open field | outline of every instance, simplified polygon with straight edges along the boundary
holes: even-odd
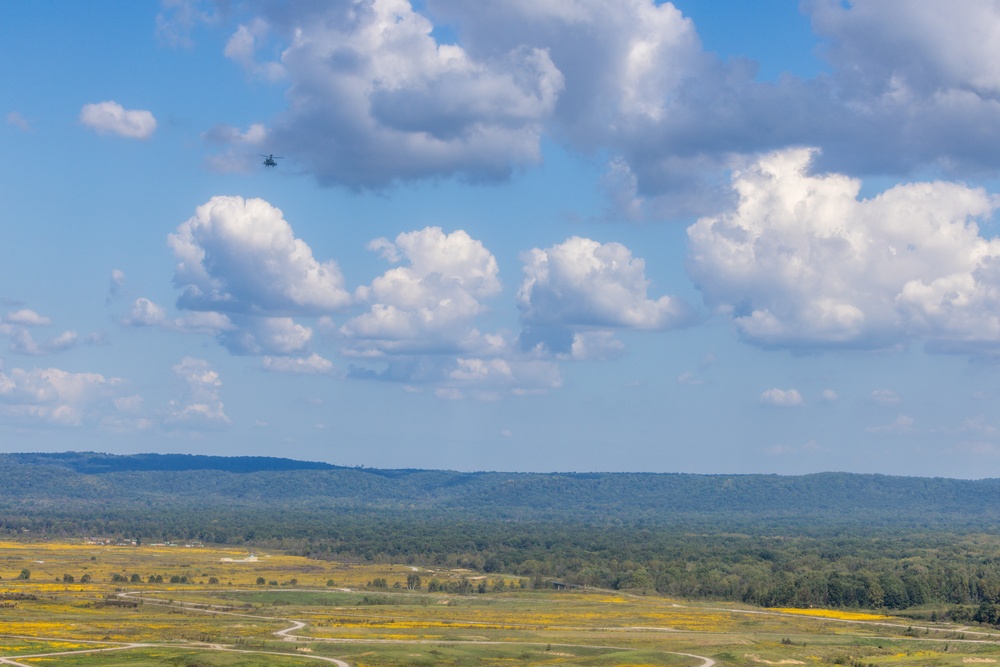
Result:
[[[442,665],[688,665],[812,665],[833,664],[895,666],[1000,664],[1000,633],[986,628],[910,621],[880,614],[809,609],[763,609],[729,603],[713,604],[599,590],[530,590],[519,577],[407,565],[363,565],[315,560],[271,552],[252,553],[221,547],[170,545],[114,546],[94,544],[0,542],[0,665],[136,665],[227,666],[337,664],[364,666]],[[474,591],[464,594],[427,591],[432,580],[438,587]]]

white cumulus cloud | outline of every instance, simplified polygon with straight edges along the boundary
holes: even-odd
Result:
[[[253,318],[239,317],[234,321],[236,328],[221,334],[221,340],[233,354],[258,355],[300,355],[308,353],[310,341],[313,335],[312,329],[297,323],[292,318],[282,317],[261,317]]]
[[[340,309],[350,303],[351,298],[344,288],[342,275],[335,261],[320,262],[315,259],[309,246],[296,237],[281,211],[263,200],[219,195],[198,208],[195,216],[184,223],[168,239],[178,261],[173,281],[183,292],[178,301],[180,308],[273,316],[292,315],[319,315]]]
[[[144,327],[158,327],[168,331],[199,334],[217,335],[223,332],[233,330],[235,326],[227,315],[215,312],[193,312],[187,313],[182,317],[170,318],[164,308],[144,297],[140,297],[134,301],[128,313],[122,322],[125,326]]]
[[[475,320],[486,308],[484,301],[500,292],[499,271],[495,258],[482,244],[460,229],[447,235],[439,227],[429,227],[422,230],[400,234],[393,242],[380,238],[368,246],[388,258],[408,264],[390,269],[367,286],[357,288],[358,301],[371,303],[369,311],[349,320],[339,329],[355,352],[369,354],[475,350],[491,347],[492,343],[475,328]]]
[[[736,160],[793,145],[820,146],[823,169],[910,176],[928,168],[961,175],[1000,169],[998,121],[1000,7],[990,0],[956,3],[814,0],[802,4],[823,44],[829,71],[810,79],[790,75],[759,81],[757,63],[745,58],[724,59],[704,49],[696,24],[671,3],[648,0],[484,0],[480,1],[332,0],[324,3],[258,4],[230,28],[225,53],[254,76],[287,82],[288,109],[267,122],[274,149],[291,156],[323,184],[376,189],[404,180],[457,176],[475,180],[497,179],[539,161],[546,137],[587,153],[608,155],[608,192],[614,215],[632,218],[715,213],[727,202],[726,174]],[[239,167],[234,155],[213,157],[219,169]],[[456,35],[454,43],[438,38],[440,34]]]
[[[9,349],[12,353],[34,356],[40,356],[63,351],[76,347],[79,341],[79,335],[74,331],[68,330],[40,342],[36,340],[31,331],[31,327],[42,327],[51,325],[51,319],[29,309],[21,309],[5,314],[0,320],[0,335],[7,335],[9,339]]]
[[[80,114],[80,122],[102,134],[109,133],[116,134],[123,137],[137,139],[147,139],[152,135],[157,126],[156,120],[151,112],[146,110],[127,110],[115,101],[105,101],[99,103],[83,105]]]
[[[866,432],[895,435],[903,435],[911,433],[915,431],[914,425],[915,421],[912,417],[904,414],[899,414],[895,420],[888,424],[866,428]]]
[[[1000,271],[995,270],[1000,253],[1000,240],[981,237],[975,221],[995,211],[997,200],[982,190],[951,182],[918,183],[896,186],[870,199],[858,199],[861,182],[840,174],[810,174],[811,150],[791,149],[767,155],[734,174],[733,187],[739,198],[734,208],[718,216],[703,218],[689,228],[689,271],[709,305],[732,317],[744,339],[763,346],[846,346],[869,347],[890,346],[918,337],[950,345],[1000,344]]]
[[[31,369],[13,368],[8,372],[0,371],[0,414],[28,423],[45,423],[66,426],[78,426],[87,421],[94,421],[104,412],[113,407],[116,388],[124,382],[119,378],[109,378],[97,373],[75,373],[56,368],[37,368]]]
[[[169,426],[179,428],[210,428],[223,426],[230,423],[229,417],[225,414],[219,391],[222,383],[218,373],[212,368],[207,361],[186,356],[172,370],[181,381],[183,389],[181,398],[170,402],[165,422]]]
[[[331,374],[334,370],[333,363],[317,354],[314,353],[307,357],[271,356],[265,356],[263,360],[263,368],[268,371],[289,374],[303,374],[307,375],[320,374]]]
[[[779,388],[772,388],[763,392],[759,399],[762,404],[778,407],[797,407],[804,404],[804,400],[799,391],[795,389],[784,390]]]
[[[601,243],[581,237],[573,237],[560,244],[546,249],[535,248],[525,255],[524,279],[517,297],[525,321],[532,324],[547,324],[645,329],[660,329],[677,324],[689,316],[682,301],[666,296],[651,300],[647,294],[649,283],[645,276],[645,260],[633,257],[629,249],[618,243]]]
[[[688,323],[692,320],[692,311],[682,300],[667,296],[654,299],[648,296],[649,281],[646,277],[644,260],[633,257],[629,249],[618,243],[600,243],[590,239],[574,237],[547,249],[534,248],[523,256],[525,277],[517,294],[518,304],[525,327],[521,337],[521,347],[531,350],[539,345],[552,352],[563,353],[574,347],[587,347],[586,342],[573,334],[576,329],[614,328],[623,329],[663,329]],[[597,340],[592,337],[589,347]]]
[[[9,350],[15,353],[33,356],[39,356],[67,350],[77,346],[79,337],[75,331],[67,331],[41,342],[36,341],[27,328],[20,327],[11,332]]]
[[[43,316],[32,310],[28,309],[22,309],[10,312],[4,315],[1,321],[6,324],[29,326],[45,326],[51,324],[50,318]]]
[[[515,166],[539,162],[542,122],[553,111],[563,79],[543,48],[516,47],[481,58],[472,57],[460,45],[439,43],[432,34],[434,25],[404,0],[376,0],[364,3],[342,0],[316,5],[290,5],[259,17],[288,42],[277,63],[258,60],[257,44],[264,35],[260,22],[241,26],[227,44],[227,54],[254,72],[280,72],[289,79],[289,109],[273,124],[273,140],[281,151],[292,154],[324,183],[380,188],[397,180],[456,174],[475,179],[505,178]]]

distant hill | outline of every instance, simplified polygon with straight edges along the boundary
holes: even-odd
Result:
[[[153,454],[117,455],[88,452],[66,452],[62,453],[22,453],[0,454],[0,464],[10,461],[23,465],[57,465],[78,473],[93,474],[133,471],[178,471],[211,470],[240,473],[299,470],[331,470],[339,468],[331,464],[316,462],[308,462],[276,457],[243,456],[231,457],[181,454]]]
[[[97,536],[134,542],[195,541],[283,549],[311,557],[428,564],[531,577],[532,587],[552,580],[579,585],[658,591],[673,596],[736,600],[759,605],[905,609],[929,604],[955,605],[941,611],[952,621],[968,623],[1000,610],[1000,479],[964,480],[833,473],[794,476],[625,473],[518,473],[354,468],[276,458],[141,454],[132,456],[69,452],[54,454],[0,454],[0,535],[33,539]]]
[[[251,507],[264,502],[271,509],[287,508],[306,512],[403,513],[483,519],[648,524],[720,522],[725,525],[764,521],[777,525],[802,522],[853,525],[894,523],[912,526],[995,527],[1000,516],[1000,479],[965,480],[842,473],[827,473],[793,476],[771,475],[710,475],[661,473],[521,473],[355,468],[269,457],[231,457],[166,454],[113,455],[88,452],[0,454],[0,505],[9,508],[48,505],[63,499],[125,506],[154,503],[158,507]]]

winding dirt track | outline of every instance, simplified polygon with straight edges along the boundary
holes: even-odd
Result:
[[[60,656],[130,650],[153,647],[165,647],[196,651],[219,651],[248,654],[286,656],[329,663],[342,667],[352,667],[346,662],[339,659],[302,653],[293,654],[271,651],[244,649],[219,644],[177,643],[123,643],[108,647],[106,641],[72,640],[78,642],[104,645],[97,648],[13,656],[0,656],[0,664],[15,667],[33,667],[19,661]],[[235,612],[218,606],[196,604],[145,596],[137,590],[118,593],[118,597],[141,601],[145,604],[173,607],[192,612],[250,618],[258,620],[288,622],[289,626],[272,634],[288,642],[360,643],[355,639],[304,636],[297,633],[307,626],[307,622],[294,619]],[[927,632],[958,632],[979,637],[975,639],[916,637],[892,637],[897,640],[932,641],[943,641],[974,644],[995,643],[1000,639],[996,633],[972,630],[967,628],[919,626],[882,621],[845,619],[810,615],[814,620],[900,629],[905,628]],[[777,611],[719,608],[710,610],[732,613],[803,617],[798,614]],[[370,644],[440,644],[441,640],[424,640],[370,639],[363,642]],[[696,667],[714,667],[716,663],[709,657],[687,653],[663,651],[668,654],[687,657],[702,661]],[[628,647],[580,644],[548,644],[561,647],[621,650],[632,650]],[[605,630],[676,632],[669,627],[605,628]],[[67,641],[67,637],[55,638],[0,635],[14,638],[41,641]],[[508,645],[508,641],[472,640],[461,644],[496,645]]]
[[[311,637],[294,634],[307,626],[306,622],[293,619],[247,614],[199,605],[144,596],[138,591],[117,593],[119,597],[141,601],[146,604],[174,607],[188,611],[272,621],[284,621],[290,623],[289,627],[273,632],[274,635],[290,642],[359,643],[354,639],[326,638]],[[218,644],[126,643],[108,647],[36,654],[8,657],[0,655],[0,665],[9,665],[13,667],[34,667],[18,661],[64,655],[85,654],[127,650],[140,648],[157,647],[180,648],[188,650],[220,651],[249,654],[289,656],[293,654],[259,650],[239,649]],[[349,663],[336,658],[296,653],[292,657],[330,663],[343,667],[351,667]],[[697,667],[714,667],[715,661],[709,657],[677,652],[663,652],[669,654],[694,658],[702,661]],[[366,640],[365,643],[404,643],[408,644],[441,643],[441,640]],[[558,644],[557,646],[569,648],[589,648],[619,650],[632,650],[626,647],[578,644]],[[505,645],[509,642],[481,640],[477,641],[463,641],[462,644],[495,645]],[[66,641],[66,638],[18,637],[23,639]]]
[[[126,643],[107,647],[108,642],[73,640],[106,645],[98,648],[14,656],[0,656],[0,664],[15,667],[33,667],[18,661],[66,655],[97,653],[153,647],[165,647],[189,650],[221,651],[248,654],[286,656],[335,664],[339,667],[352,667],[341,659],[299,653],[293,654],[271,651],[240,649],[219,644],[168,643]],[[307,626],[306,622],[293,619],[242,613],[214,607],[144,596],[138,591],[118,593],[119,597],[141,601],[145,604],[165,606],[214,615],[224,615],[270,621],[284,621],[291,625],[272,634],[289,642],[359,643],[356,639],[305,636],[296,634]],[[976,639],[939,639],[927,637],[892,637],[897,640],[932,641],[944,641],[976,644],[997,642],[998,636],[994,633],[971,630],[966,628],[918,626],[881,621],[845,619],[819,616],[810,616],[816,620],[881,627],[906,628],[928,632],[959,632],[980,637]],[[800,615],[777,611],[715,608],[711,610],[733,613],[803,617]],[[412,644],[441,643],[441,640],[420,640],[373,639],[363,641],[370,644]],[[717,663],[709,657],[687,653],[665,651],[664,653],[692,658],[702,662],[695,667],[714,667]],[[549,644],[558,647],[621,650],[632,650],[628,647],[580,644]],[[463,644],[491,645],[504,645],[510,642],[483,640],[462,641]],[[611,630],[674,631],[670,628],[605,628]],[[66,638],[16,637],[44,641],[68,641]]]

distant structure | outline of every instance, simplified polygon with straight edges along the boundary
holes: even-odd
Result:
[[[249,556],[243,559],[224,558],[220,559],[220,562],[225,563],[253,563],[259,561],[255,554],[250,554]]]

